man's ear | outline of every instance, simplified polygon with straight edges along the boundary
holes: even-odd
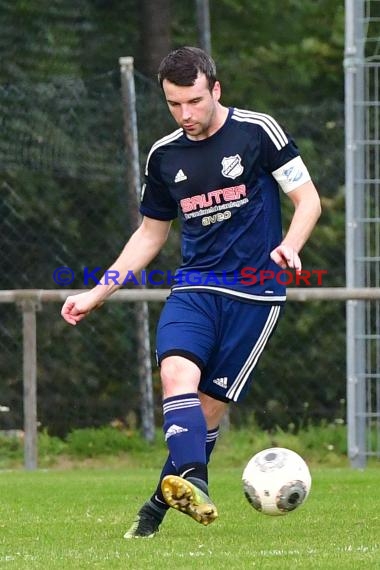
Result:
[[[219,81],[216,81],[213,87],[212,92],[213,98],[218,102],[221,96],[221,86]]]

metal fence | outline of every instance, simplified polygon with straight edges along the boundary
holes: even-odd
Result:
[[[0,291],[0,306],[12,304],[18,308],[22,316],[22,333],[21,337],[22,351],[23,424],[24,450],[24,461],[26,469],[33,470],[38,466],[38,445],[37,441],[39,424],[38,417],[38,325],[38,314],[46,304],[63,302],[69,293],[63,290],[58,291],[50,290],[11,290],[9,291]],[[333,301],[338,302],[347,301],[354,302],[380,299],[380,288],[373,289],[321,288],[309,288],[307,289],[294,289],[289,291],[289,301],[296,303]],[[156,302],[163,302],[169,293],[169,290],[133,290],[131,291],[119,291],[110,298],[109,302],[118,303],[139,303],[143,301]],[[380,431],[378,428],[372,435],[374,449],[380,451]],[[267,410],[275,414],[280,412],[274,406],[275,401],[273,397]],[[303,405],[303,414],[307,413],[304,400]],[[102,367],[98,367],[97,374],[98,376]],[[6,405],[3,411],[9,411]],[[368,452],[372,452],[372,444]],[[342,417],[335,419],[343,421]],[[81,343],[80,349],[84,348]]]
[[[345,90],[346,98],[346,204],[347,236],[346,245],[347,287],[379,287],[380,283],[380,2],[376,0],[346,0]],[[349,452],[352,466],[363,467],[368,456],[379,455],[379,445],[373,444],[374,432],[379,434],[380,424],[380,301],[348,303],[347,312],[347,366],[348,388]]]

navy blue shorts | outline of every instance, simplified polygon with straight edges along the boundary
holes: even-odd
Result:
[[[157,331],[157,357],[159,365],[165,357],[175,355],[183,356],[197,364],[201,371],[199,390],[221,401],[238,401],[243,398],[252,380],[252,373],[271,335],[275,329],[282,309],[281,305],[255,304],[241,301],[218,294],[207,293],[173,292],[168,298],[160,316]]]

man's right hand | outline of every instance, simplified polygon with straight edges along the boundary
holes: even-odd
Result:
[[[92,290],[67,297],[61,311],[61,315],[66,322],[74,326],[83,319],[93,310],[100,307],[103,303],[95,299]]]

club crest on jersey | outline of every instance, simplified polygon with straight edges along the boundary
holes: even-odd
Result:
[[[239,154],[232,156],[228,157],[224,157],[222,161],[222,172],[223,176],[228,177],[234,179],[243,174],[244,168],[241,163],[241,158]]]

